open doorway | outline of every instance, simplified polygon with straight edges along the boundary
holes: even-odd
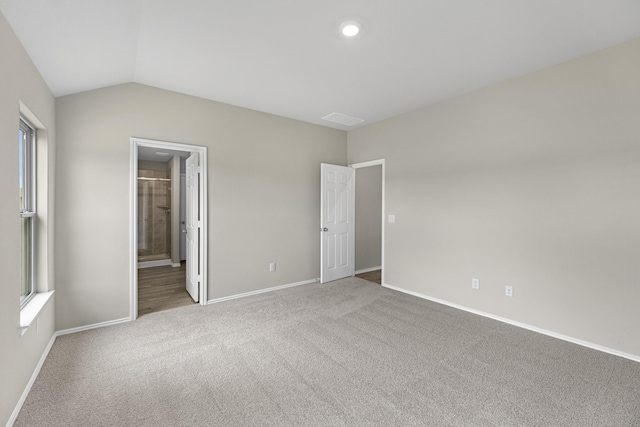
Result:
[[[131,161],[131,314],[133,319],[148,313],[198,303],[204,304],[206,300],[206,266],[204,262],[206,247],[206,147],[132,138]]]
[[[383,284],[384,247],[384,160],[370,161],[351,165],[355,172],[355,183],[354,187],[355,199],[355,276],[374,283]]]
[[[380,160],[353,164],[348,167],[321,163],[321,191],[320,252],[320,282],[324,283],[355,275],[359,273],[371,273],[379,270],[379,283],[384,285],[384,234],[385,160]],[[360,169],[364,184],[360,189],[361,193],[368,193],[365,188],[370,187],[369,194],[378,194],[373,200],[368,200],[365,194],[359,208],[356,205],[356,187],[358,180],[355,173]],[[361,242],[356,244],[358,222],[365,223],[360,232]],[[360,267],[356,267],[359,250],[361,254]],[[356,220],[359,213],[363,215],[362,219]],[[373,168],[369,174],[364,168]],[[365,248],[369,244],[376,245],[372,248]]]
[[[179,268],[181,261],[186,261],[186,255],[180,251],[180,245],[184,235],[181,231],[184,227],[184,218],[179,217],[186,204],[185,192],[181,188],[180,176],[185,174],[186,166],[186,159],[192,154],[187,151],[168,150],[151,147],[139,146],[138,151],[137,195],[138,209],[137,221],[138,227],[137,237],[138,241],[138,269],[168,265]]]

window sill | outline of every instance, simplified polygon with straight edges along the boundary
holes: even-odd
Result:
[[[50,291],[48,292],[38,293],[20,310],[20,323],[19,332],[20,336],[24,335],[29,327],[38,316],[55,291]]]

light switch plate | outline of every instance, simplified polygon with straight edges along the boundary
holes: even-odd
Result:
[[[391,223],[395,223],[395,215],[391,214],[389,215],[388,216],[388,222]]]

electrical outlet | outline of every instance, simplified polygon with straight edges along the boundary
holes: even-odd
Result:
[[[275,272],[276,270],[276,264],[277,263],[273,262],[269,264],[269,272]]]
[[[513,295],[513,287],[511,286],[505,286],[505,295],[509,297],[512,297]]]
[[[393,214],[389,214],[388,217],[388,222],[391,223],[395,223],[395,215]]]
[[[472,288],[475,289],[479,289],[480,285],[480,283],[479,279],[473,278],[472,279]]]

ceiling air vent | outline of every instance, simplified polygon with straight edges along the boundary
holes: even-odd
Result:
[[[365,120],[354,117],[346,115],[341,113],[334,112],[321,118],[325,120],[345,125],[348,126],[352,126],[363,122]]]

